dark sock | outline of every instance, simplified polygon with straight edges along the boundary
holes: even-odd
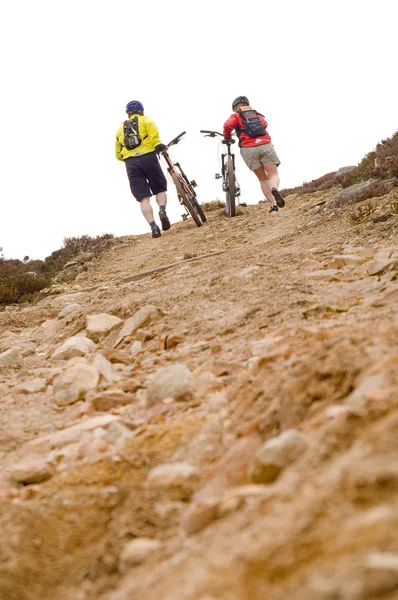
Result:
[[[150,223],[149,224],[151,228],[151,230],[157,229],[158,226],[157,225],[155,221],[153,221]]]
[[[166,208],[165,205],[159,205],[159,211],[161,212],[165,211],[163,212],[166,212]]]

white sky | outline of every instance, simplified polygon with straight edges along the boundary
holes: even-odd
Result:
[[[109,0],[3,0],[0,5],[1,102],[0,121],[0,243],[7,258],[43,258],[60,247],[65,236],[112,234],[121,235],[148,232],[148,228],[130,191],[124,165],[114,158],[115,132],[125,117],[124,109],[128,100],[139,99],[158,126],[164,144],[185,129],[188,136],[172,152],[190,177],[198,182],[197,194],[201,202],[223,197],[220,181],[216,181],[218,141],[200,135],[200,128],[222,130],[222,124],[231,113],[231,101],[238,95],[247,95],[252,105],[266,116],[272,140],[281,159],[281,187],[295,186],[346,165],[355,164],[383,138],[391,136],[397,128],[398,96],[396,75],[398,4],[397,0],[300,0],[202,1],[176,0],[113,1]],[[255,204],[262,197],[258,183],[238,156],[237,173],[242,189],[242,200]],[[170,183],[168,211],[175,222],[182,212]]]

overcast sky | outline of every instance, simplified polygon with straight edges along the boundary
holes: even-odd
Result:
[[[396,73],[398,5],[397,0],[324,0],[252,0],[246,3],[230,1],[147,0],[143,2],[100,0],[12,0],[0,4],[1,95],[0,134],[0,243],[7,258],[43,258],[60,247],[65,236],[144,233],[149,229],[131,195],[124,165],[114,158],[115,132],[125,117],[125,104],[137,98],[157,124],[164,144],[185,129],[188,135],[172,152],[191,178],[196,178],[198,196],[201,202],[223,197],[220,182],[214,179],[218,166],[218,141],[200,136],[200,128],[220,129],[231,112],[231,102],[237,95],[246,94],[254,107],[265,115],[273,142],[282,162],[280,169],[281,187],[297,185],[346,165],[355,164],[383,138],[391,136],[398,126],[398,98]],[[255,204],[262,196],[258,183],[239,157],[236,170],[242,189],[242,200]],[[175,222],[182,212],[170,183],[169,212]]]

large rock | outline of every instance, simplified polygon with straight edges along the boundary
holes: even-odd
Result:
[[[96,367],[87,363],[77,363],[55,377],[53,381],[53,394],[55,402],[58,406],[63,406],[71,404],[79,400],[84,399],[85,395],[88,391],[96,389],[100,379],[100,373]]]
[[[151,406],[167,398],[183,399],[188,397],[193,389],[195,380],[189,369],[185,364],[180,363],[176,363],[159,369],[149,383],[147,391],[147,405]]]
[[[84,356],[89,353],[95,351],[96,345],[92,340],[87,337],[83,335],[77,335],[68,339],[53,353],[52,358],[57,359],[63,359],[68,360],[72,358],[80,356]]]
[[[346,167],[341,167],[336,173],[336,175],[341,175],[347,173],[351,171],[356,167],[354,166],[344,166]]]
[[[307,442],[305,436],[297,430],[291,429],[268,441],[261,447],[255,456],[250,466],[249,472],[251,480],[256,483],[269,483],[275,480],[280,474],[284,468],[296,461],[299,456],[307,449]]]
[[[124,324],[117,340],[114,347],[116,347],[122,343],[124,339],[129,337],[137,330],[156,318],[157,318],[160,313],[157,307],[153,305],[148,305],[140,308],[133,316],[126,320]]]
[[[122,320],[116,316],[104,313],[99,314],[91,315],[87,316],[87,336],[95,342],[99,342],[101,338],[105,337],[105,336],[122,323]]]
[[[123,574],[127,572],[132,567],[141,564],[151,556],[155,551],[160,549],[163,545],[161,541],[148,538],[138,538],[128,543],[124,548],[120,556],[119,565],[119,571]]]
[[[370,180],[355,184],[341,191],[333,198],[327,201],[326,207],[333,209],[353,204],[374,196],[374,198],[389,192],[387,191],[392,188],[392,182],[388,181],[383,182],[383,189],[380,188],[380,182],[377,180]]]

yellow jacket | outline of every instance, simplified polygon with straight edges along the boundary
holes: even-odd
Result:
[[[149,116],[139,115],[132,115],[129,120],[131,120],[136,116],[138,117],[138,131],[142,141],[138,147],[132,150],[127,150],[124,144],[124,124],[121,125],[118,130],[116,136],[115,153],[118,160],[124,161],[126,158],[149,153],[155,151],[155,147],[161,143],[158,129],[153,120]]]

